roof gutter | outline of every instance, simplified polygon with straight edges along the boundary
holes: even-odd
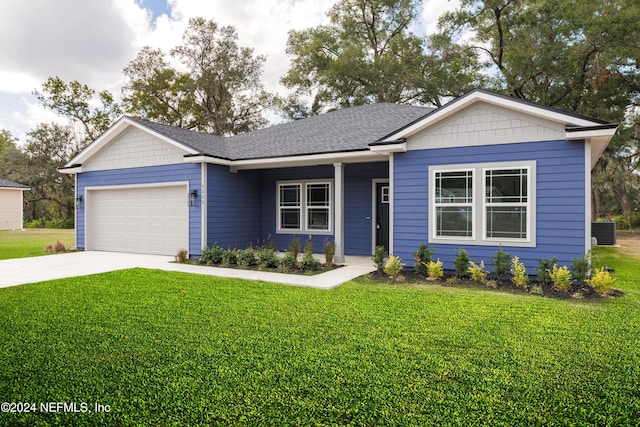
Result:
[[[242,170],[288,167],[313,166],[317,165],[332,164],[336,162],[343,162],[352,163],[378,161],[386,161],[386,156],[372,150],[359,150],[361,151],[327,153],[293,156],[288,156],[268,158],[233,160],[219,158],[208,155],[188,155],[184,156],[184,161],[194,163],[204,163],[215,164],[229,167],[232,172]]]

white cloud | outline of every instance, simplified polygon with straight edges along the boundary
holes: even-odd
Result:
[[[167,52],[180,43],[189,19],[197,16],[215,20],[219,25],[232,25],[237,29],[240,45],[254,48],[255,53],[267,56],[262,80],[269,91],[285,93],[279,81],[289,68],[290,60],[285,51],[289,31],[312,27],[329,22],[326,13],[337,0],[166,0],[169,13],[153,14],[143,7],[145,3],[138,0],[1,0],[0,5],[0,39],[5,41],[0,49],[0,128],[6,128],[16,135],[22,135],[42,120],[51,121],[51,116],[44,113],[30,93],[51,76],[57,76],[66,81],[77,80],[98,91],[106,89],[119,97],[124,77],[121,71],[145,44]],[[456,6],[460,0],[425,0],[421,22],[430,33],[435,27],[435,22],[442,11]]]

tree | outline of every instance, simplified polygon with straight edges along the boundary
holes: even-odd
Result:
[[[12,147],[15,148],[15,144],[17,141],[8,130],[3,129],[1,130],[0,131],[0,156],[8,149]]]
[[[327,108],[337,108],[376,102],[419,103],[441,106],[443,98],[460,95],[477,85],[475,56],[457,49],[443,37],[429,39],[428,43],[410,31],[411,25],[415,22],[420,4],[418,0],[341,0],[329,10],[330,24],[300,31],[290,31],[287,45],[287,53],[293,56],[291,67],[281,81],[286,87],[295,89],[297,97],[309,95],[313,96],[312,108],[303,111],[297,98],[285,100],[283,108],[289,117],[302,117],[319,112]]]
[[[42,86],[42,92],[34,91],[36,98],[45,106],[76,124],[80,125],[85,134],[80,137],[81,141],[85,142],[94,140],[109,127],[115,118],[122,114],[121,106],[114,100],[113,95],[106,90],[98,93],[97,97],[100,104],[97,108],[91,106],[95,104],[96,91],[77,81],[66,83],[58,77],[50,77]]]
[[[188,73],[181,73],[172,68],[166,60],[161,50],[144,47],[130,63],[122,70],[128,79],[122,90],[126,95],[123,100],[128,112],[137,116],[174,126],[189,128],[195,128],[198,124],[195,113],[196,103],[194,96],[195,84]]]
[[[172,68],[166,60],[163,51],[146,47],[138,55],[123,71],[129,79],[123,89],[125,103],[128,112],[164,123],[212,133],[218,135],[231,135],[254,130],[268,123],[262,114],[275,103],[273,96],[264,90],[261,80],[262,70],[265,58],[259,55],[255,57],[253,49],[239,46],[236,30],[230,26],[221,27],[214,21],[201,18],[192,18],[183,36],[183,43],[170,51],[171,55],[181,61],[189,72],[182,73]]]
[[[23,182],[32,188],[26,196],[27,206],[30,210],[32,219],[64,219],[73,222],[74,204],[74,181],[71,175],[60,174],[57,170],[79,151],[79,142],[71,125],[54,124],[40,124],[33,130],[27,133],[27,142],[24,149],[26,168],[22,168],[24,176]]]
[[[594,215],[611,210],[602,205],[607,183],[611,183],[617,199],[622,201],[617,208],[629,214],[633,204],[630,196],[637,188],[638,143],[626,129],[629,125],[630,108],[637,104],[640,93],[640,29],[636,24],[640,19],[640,4],[633,0],[586,0],[578,3],[568,0],[462,0],[460,9],[442,16],[439,22],[440,34],[450,38],[463,48],[474,52],[484,63],[484,73],[490,76],[489,88],[513,96],[557,108],[622,124],[622,130],[613,140],[593,174],[594,190]],[[473,37],[469,42],[460,41],[459,35],[471,33]]]

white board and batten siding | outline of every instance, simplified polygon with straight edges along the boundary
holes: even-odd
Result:
[[[166,181],[175,176],[175,172],[164,171],[166,165],[173,168],[184,164],[183,158],[185,151],[135,127],[129,127],[83,165],[83,173],[79,177],[84,193],[84,245],[86,250],[112,251],[166,255],[175,255],[179,249],[189,249],[189,202],[190,180]],[[105,179],[100,177],[105,170]],[[108,185],[99,185],[103,182]]]
[[[23,189],[4,188],[0,188],[0,230],[19,230],[23,229]]]

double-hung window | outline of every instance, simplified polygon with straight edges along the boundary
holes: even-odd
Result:
[[[302,233],[327,234],[332,231],[332,194],[330,181],[305,181],[301,182],[278,182],[277,216],[278,220],[277,231],[281,233]]]
[[[474,207],[473,203],[474,199],[473,194],[473,170],[467,169],[468,170],[448,171],[436,171],[434,176],[435,180],[435,230],[436,236],[444,238],[453,237],[468,238],[472,238],[474,234],[473,222]]]
[[[436,243],[491,245],[502,243],[517,246],[535,246],[535,160],[512,163],[472,164],[449,166],[433,166],[429,168],[430,185],[429,189],[430,241]]]
[[[485,216],[485,239],[512,239],[521,240],[526,239],[529,232],[528,227],[529,223],[528,218],[530,216],[528,187],[529,167],[509,169],[496,169],[490,168],[484,170],[485,190],[484,206]]]

